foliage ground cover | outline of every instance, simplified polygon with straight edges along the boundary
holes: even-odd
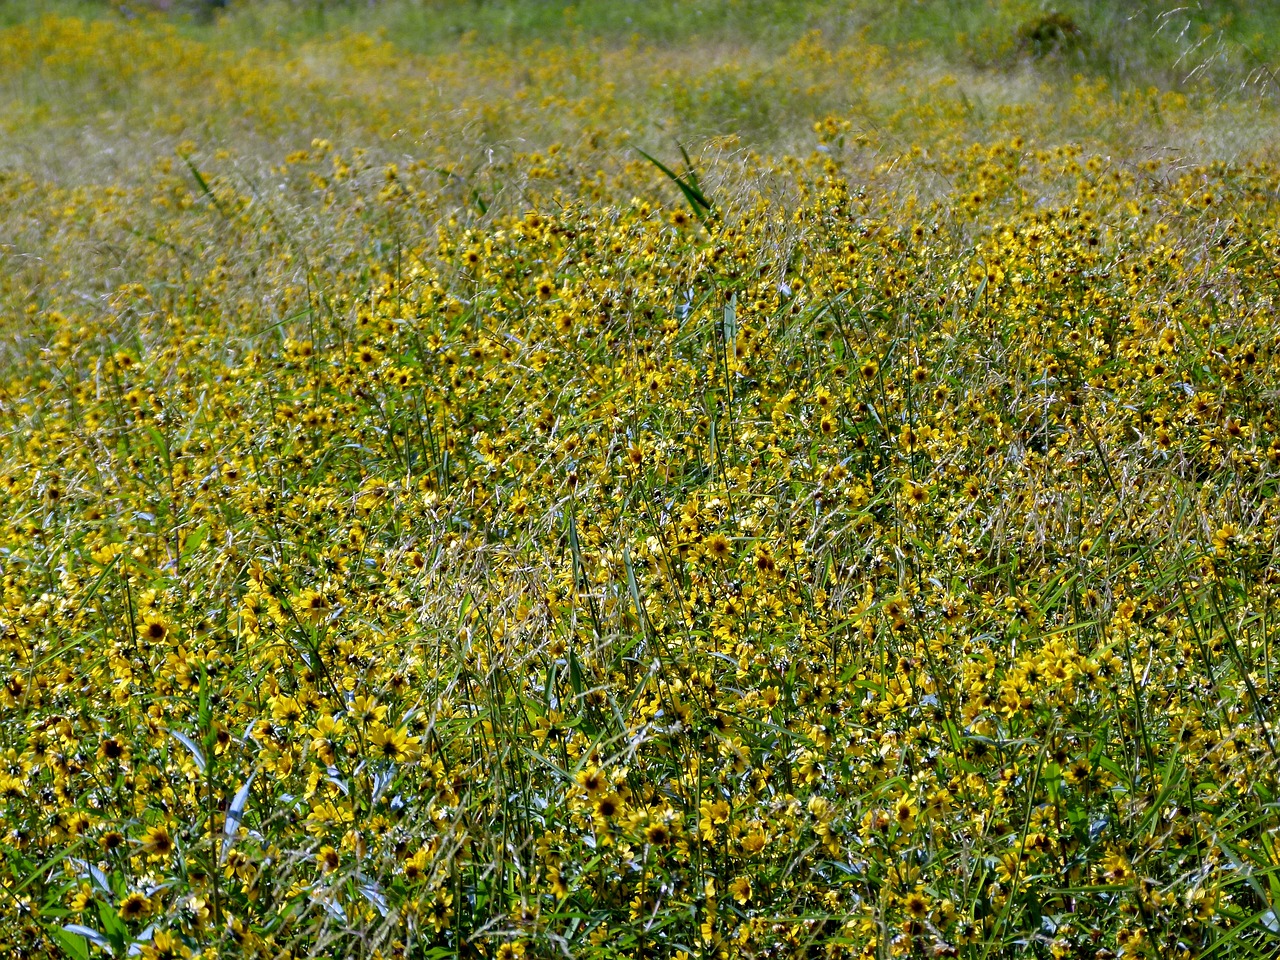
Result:
[[[271,957],[1271,957],[1280,949],[1275,637],[1280,456],[1276,117],[1263,28],[1224,6],[1126,16],[1122,5],[1093,4],[1051,20],[1034,4],[907,6],[722,2],[631,23],[536,3],[387,5],[364,9],[244,5],[213,21],[66,4],[41,17],[5,13],[0,52],[0,943],[11,956]],[[1148,31],[1137,77],[1099,26]]]

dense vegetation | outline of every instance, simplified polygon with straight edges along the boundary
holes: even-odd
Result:
[[[1233,4],[1128,12],[1126,5],[717,3],[683,4],[406,3],[255,5],[148,12],[139,4],[0,4],[0,783],[0,942],[9,956],[271,957],[1271,957],[1280,949],[1276,622],[1280,597],[1279,183],[1270,24]]]

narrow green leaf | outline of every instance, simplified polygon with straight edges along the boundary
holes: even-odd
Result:
[[[570,682],[576,696],[581,696],[585,688],[581,667],[575,652],[570,649],[569,654]]]
[[[636,151],[643,157],[654,165],[678,187],[698,218],[704,220],[714,211],[710,201],[696,184],[696,177],[693,182],[680,176],[660,161],[640,148],[636,147]]]
[[[737,339],[736,306],[736,292],[725,306],[723,317],[723,334],[726,347],[735,343]]]
[[[168,442],[158,429],[151,427],[147,427],[146,432],[160,454],[163,463],[167,473],[172,474],[172,467]]]
[[[246,809],[251,787],[256,776],[255,769],[234,796],[226,814],[223,831],[224,837],[219,859],[220,864],[224,863],[233,845]]]
[[[169,729],[167,732],[175,739],[185,746],[192,755],[200,772],[204,774],[206,767],[206,762],[203,753],[198,745],[189,737],[185,734],[175,730]]]
[[[204,195],[208,197],[218,211],[225,217],[227,212],[205,178],[188,155],[179,155],[191,173]]]
[[[683,144],[677,143],[677,146],[681,154],[685,164],[685,168],[688,179],[692,186],[701,192],[701,188],[694,168],[689,155]]]

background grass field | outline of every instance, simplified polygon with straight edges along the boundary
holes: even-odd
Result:
[[[9,3],[0,12],[0,946],[11,956],[273,957],[1273,957],[1280,948],[1275,662],[1279,453],[1276,11],[1247,4],[1007,3],[325,3]]]

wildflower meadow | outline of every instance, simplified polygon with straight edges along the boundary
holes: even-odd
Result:
[[[7,1],[0,9],[0,948],[2,957],[294,958],[1274,958],[1280,949],[1280,440],[1280,14],[1244,3],[721,0],[570,5],[532,0]]]

